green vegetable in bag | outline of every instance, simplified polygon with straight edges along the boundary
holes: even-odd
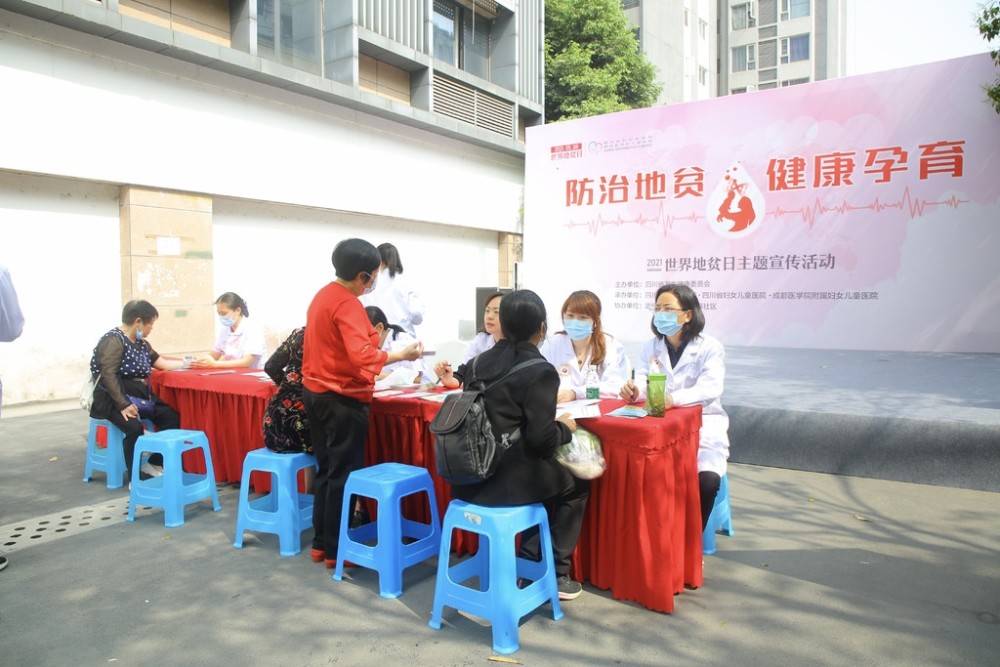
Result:
[[[594,479],[602,475],[606,469],[606,463],[604,458],[600,440],[596,435],[578,426],[570,442],[558,447],[555,453],[556,460],[570,470],[573,475],[581,479]]]

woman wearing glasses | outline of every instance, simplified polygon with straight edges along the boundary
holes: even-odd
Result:
[[[703,333],[705,319],[697,296],[691,288],[678,284],[667,284],[657,289],[651,326],[654,336],[644,346],[635,368],[641,380],[626,382],[619,393],[622,399],[632,402],[645,400],[645,376],[652,371],[667,374],[665,408],[701,405],[703,410],[698,453],[698,464],[703,530],[712,510],[722,477],[725,473],[729,451],[728,429],[729,419],[721,404],[725,372],[724,347],[718,340]]]

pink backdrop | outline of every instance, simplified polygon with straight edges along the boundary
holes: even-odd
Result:
[[[664,282],[686,282],[701,296],[709,331],[731,345],[922,351],[1000,352],[1000,118],[986,102],[982,88],[998,74],[987,54],[915,67],[686,104],[657,107],[527,129],[523,285],[540,293],[550,310],[550,329],[558,326],[560,305],[573,289],[590,289],[602,297],[605,330],[627,341],[647,340],[653,292]]]

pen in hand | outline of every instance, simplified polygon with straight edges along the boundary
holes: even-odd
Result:
[[[630,393],[629,401],[632,402],[636,401],[638,397],[638,391],[635,386],[635,371],[634,367],[631,371],[630,380],[626,383]]]

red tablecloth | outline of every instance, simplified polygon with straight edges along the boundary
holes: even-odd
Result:
[[[269,378],[264,381],[250,374],[260,372],[243,369],[222,373],[204,368],[179,371],[153,371],[150,380],[151,390],[180,413],[181,428],[204,431],[209,440],[215,476],[218,482],[237,482],[241,480],[243,461],[246,453],[264,446],[262,426],[267,404],[278,388]],[[200,463],[185,456],[185,468],[192,472],[205,472]]]
[[[702,586],[701,525],[696,463],[701,410],[696,407],[669,410],[664,418],[631,419],[603,416],[578,422],[601,438],[608,469],[604,475],[593,483],[583,530],[574,560],[574,575],[610,592],[615,599],[631,600],[656,611],[672,612],[675,594],[684,591],[684,585]],[[151,379],[152,390],[181,413],[181,427],[205,431],[210,443],[217,480],[239,482],[245,453],[264,446],[261,426],[266,404],[276,390],[274,383],[260,381],[245,370],[208,376],[204,370],[154,372]],[[451,499],[449,486],[436,475],[434,442],[428,426],[440,404],[403,395],[376,399],[372,405],[366,455],[368,465],[395,460],[431,470],[441,517]],[[415,499],[403,505],[407,517],[428,521],[426,508]],[[452,542],[458,554],[475,548],[474,536],[466,534]],[[623,404],[619,400],[601,401],[602,414]],[[254,476],[255,489],[265,481]]]

